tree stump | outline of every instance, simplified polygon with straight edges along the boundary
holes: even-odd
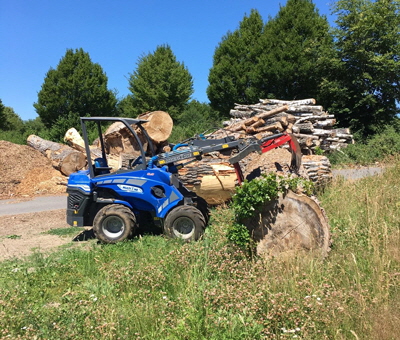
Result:
[[[323,257],[327,256],[331,246],[329,226],[327,219],[323,210],[320,206],[317,200],[302,194],[298,194],[288,191],[285,195],[281,195],[278,199],[264,203],[259,213],[252,217],[242,221],[249,230],[252,237],[257,243],[257,254],[264,257],[276,256],[285,253],[295,253],[300,251],[315,252]]]

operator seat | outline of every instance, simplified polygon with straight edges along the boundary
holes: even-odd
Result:
[[[110,173],[111,167],[108,166],[107,161],[106,159],[102,158],[96,158],[94,161],[93,167],[95,176],[106,174]]]

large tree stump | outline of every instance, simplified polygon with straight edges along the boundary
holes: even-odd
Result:
[[[249,230],[253,238],[257,243],[257,253],[262,256],[275,256],[285,253],[292,253],[300,251],[314,252],[324,257],[328,254],[331,244],[329,226],[325,213],[316,200],[305,195],[301,194],[296,194],[290,191],[285,195],[281,195],[278,199],[264,203],[260,211],[253,216],[242,221]]]
[[[58,143],[43,139],[41,137],[34,135],[30,135],[27,139],[27,144],[35,149],[39,151],[52,161],[53,167],[58,170],[64,175],[68,176],[72,173],[82,169],[86,166],[86,158],[84,154],[66,145]]]

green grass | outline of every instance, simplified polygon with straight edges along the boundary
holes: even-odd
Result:
[[[79,229],[78,229],[75,227],[70,227],[66,228],[61,228],[51,229],[45,232],[47,234],[61,236],[74,236],[78,234],[79,234]]]
[[[27,260],[3,261],[0,270],[0,338],[41,339],[278,339],[396,339],[400,325],[400,216],[398,212],[400,204],[400,163],[386,171],[384,175],[353,182],[335,181],[319,198],[326,211],[331,225],[333,244],[330,254],[326,260],[305,256],[265,260],[252,256],[228,242],[225,231],[234,221],[232,210],[226,206],[213,210],[211,224],[203,240],[189,244],[156,236],[146,236],[114,245],[100,245],[92,242],[90,249],[65,249],[46,256],[37,253]]]

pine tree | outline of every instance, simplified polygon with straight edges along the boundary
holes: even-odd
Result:
[[[51,135],[54,140],[61,141],[66,131],[71,127],[79,128],[79,116],[111,116],[115,115],[116,98],[113,92],[107,89],[107,84],[108,80],[100,65],[91,61],[89,54],[80,49],[73,50],[68,48],[65,55],[60,61],[56,69],[51,68],[47,73],[43,84],[38,96],[38,101],[34,105],[35,109],[45,126],[51,130]]]
[[[260,97],[261,87],[259,72],[259,56],[262,51],[262,47],[259,42],[263,32],[263,20],[257,10],[252,10],[250,15],[244,17],[237,30],[227,33],[219,44],[215,51],[213,59],[213,66],[210,71],[209,76],[209,85],[207,89],[207,93],[211,107],[224,115],[227,115],[236,102],[245,104],[257,102]]]
[[[148,111],[162,110],[169,113],[173,119],[177,119],[185,108],[193,92],[193,84],[192,77],[183,63],[177,61],[169,45],[162,46],[158,46],[154,52],[139,58],[136,69],[130,77],[129,83],[132,96],[128,96],[124,106],[130,102],[133,111],[131,116],[135,116]]]

